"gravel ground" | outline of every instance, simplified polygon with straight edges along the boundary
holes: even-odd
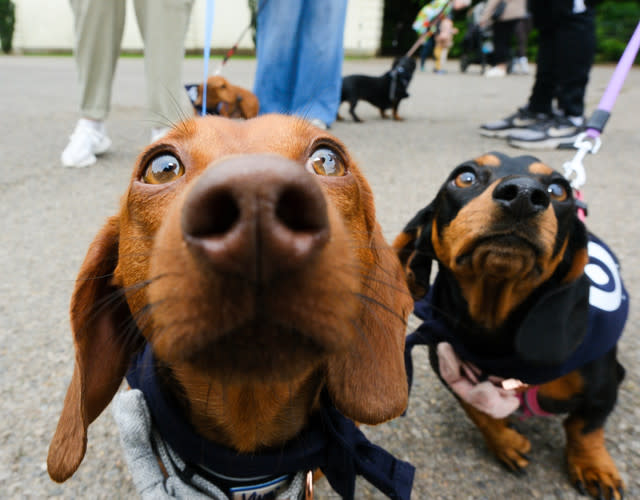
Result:
[[[2,153],[0,195],[0,259],[3,271],[0,281],[0,399],[2,403],[0,429],[0,491],[3,498],[129,498],[135,494],[122,457],[112,416],[108,410],[90,427],[88,452],[75,477],[60,486],[49,480],[45,466],[46,454],[72,371],[73,352],[68,320],[68,303],[75,275],[89,243],[106,216],[114,213],[136,155],[145,146],[152,123],[144,113],[143,59],[122,59],[116,77],[111,118],[108,123],[114,149],[94,167],[76,170],[59,168],[59,155],[76,120],[75,68],[72,58],[1,57],[0,62],[0,144]],[[529,75],[488,80],[479,76],[477,66],[463,76],[452,61],[447,75],[417,72],[410,88],[411,97],[400,105],[404,122],[380,120],[377,110],[362,102],[357,111],[366,123],[338,122],[332,131],[347,144],[368,176],[376,196],[378,217],[389,240],[393,238],[412,214],[429,201],[450,169],[462,161],[489,150],[510,151],[506,144],[479,136],[478,124],[507,115],[524,102],[533,82]],[[559,419],[532,420],[517,424],[532,441],[532,462],[524,478],[507,473],[489,454],[481,438],[452,398],[429,371],[424,349],[415,354],[415,384],[407,417],[365,431],[375,441],[417,467],[414,499],[580,499],[568,482],[563,457],[563,435]],[[589,175],[585,194],[590,207],[589,228],[605,239],[620,257],[627,288],[632,297],[640,296],[639,221],[637,217],[640,178],[636,171],[639,155],[640,71],[634,70],[628,79],[607,128],[601,153],[586,160]],[[607,424],[607,445],[628,486],[627,498],[640,498],[640,349],[638,308],[634,306],[620,347],[620,360],[628,368],[617,406]],[[614,67],[594,67],[587,100],[588,111],[594,110]],[[238,59],[230,62],[225,74],[235,83],[251,87],[255,61]],[[390,66],[390,60],[345,61],[345,73],[380,74]],[[558,168],[572,155],[568,152],[542,152],[538,156]],[[198,81],[201,71],[201,60],[186,61],[187,81]],[[357,498],[381,498],[362,481],[358,487]],[[317,491],[320,498],[335,497],[323,483]]]

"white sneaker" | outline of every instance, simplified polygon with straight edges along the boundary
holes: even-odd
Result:
[[[310,120],[310,123],[318,128],[323,129],[321,130],[326,130],[330,127],[324,121],[316,118]]]
[[[165,136],[171,129],[168,127],[154,127],[151,131],[151,143],[155,142]]]
[[[494,66],[485,72],[484,76],[488,78],[502,77],[506,76],[506,70],[500,66]]]
[[[102,122],[97,122],[85,119],[80,119],[77,124],[70,138],[69,142],[61,155],[61,161],[63,166],[80,168],[90,166],[96,162],[96,155],[100,155],[108,150],[112,143],[106,134]]]
[[[529,68],[527,57],[523,56],[518,59],[520,71],[523,74],[529,74],[530,71]]]

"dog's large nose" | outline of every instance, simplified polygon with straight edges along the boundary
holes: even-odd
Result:
[[[184,238],[190,248],[205,258],[207,263],[219,272],[244,274],[249,278],[264,282],[278,273],[295,270],[313,258],[329,239],[329,223],[324,195],[317,181],[300,164],[276,155],[244,155],[229,158],[209,167],[197,181],[184,202],[181,222]]]
[[[493,192],[493,199],[499,204],[519,219],[530,217],[546,209],[550,203],[550,199],[548,194],[544,188],[537,180],[526,177],[516,177],[514,178],[507,178],[497,185]]]

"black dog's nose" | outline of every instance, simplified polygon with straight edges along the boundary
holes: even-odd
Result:
[[[550,198],[544,187],[537,180],[526,177],[517,177],[504,179],[493,191],[493,199],[518,219],[530,217],[545,210],[550,205]]]

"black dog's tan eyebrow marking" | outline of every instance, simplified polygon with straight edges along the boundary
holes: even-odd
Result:
[[[554,171],[552,168],[540,162],[534,162],[529,165],[528,169],[530,173],[534,174],[549,175],[553,173]]]
[[[492,154],[486,154],[480,157],[479,157],[474,160],[478,165],[490,167],[497,167],[502,164],[501,160],[496,156]]]

